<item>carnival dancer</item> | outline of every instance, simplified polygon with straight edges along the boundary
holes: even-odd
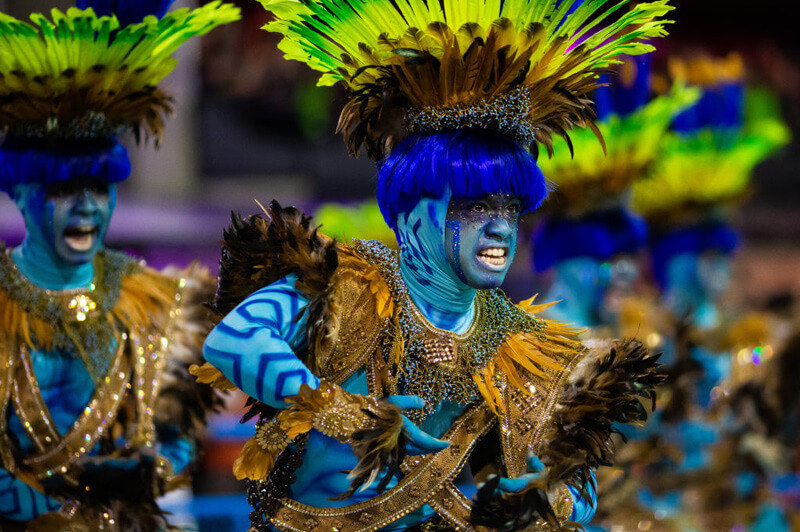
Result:
[[[675,325],[666,348],[668,381],[664,391],[658,433],[652,436],[677,452],[650,462],[659,465],[643,477],[645,487],[639,498],[663,517],[670,517],[679,527],[719,530],[748,525],[753,519],[752,491],[745,482],[733,483],[742,468],[742,454],[729,446],[738,446],[741,434],[733,424],[726,398],[731,379],[737,379],[767,339],[757,320],[721,310],[720,302],[730,282],[732,255],[739,241],[731,222],[733,209],[751,190],[752,168],[786,140],[786,130],[780,121],[759,112],[746,117],[743,63],[737,55],[719,59],[706,56],[687,61],[672,57],[670,61],[671,76],[702,88],[703,94],[697,103],[679,115],[672,126],[676,133],[664,141],[664,150],[648,178],[633,184],[633,207],[647,218],[651,231],[650,251],[653,275]],[[747,355],[746,365],[736,361]],[[739,357],[733,354],[747,348]]]
[[[639,254],[647,245],[647,223],[629,207],[631,184],[647,176],[649,168],[658,156],[662,140],[675,116],[694,102],[699,94],[698,90],[676,83],[667,94],[651,99],[651,54],[627,58],[609,74],[602,75],[606,85],[597,89],[592,96],[600,130],[605,140],[605,147],[598,144],[591,131],[584,129],[571,133],[571,144],[560,143],[554,147],[554,156],[540,160],[542,171],[557,187],[543,207],[546,214],[534,233],[532,243],[534,271],[542,273],[552,271],[553,281],[547,300],[564,300],[547,312],[549,317],[592,328],[591,337],[637,336],[656,342],[653,305],[639,278]]]
[[[157,496],[188,481],[187,472],[196,452],[195,435],[214,396],[197,386],[187,371],[190,364],[201,359],[201,344],[210,323],[201,303],[213,292],[213,279],[200,267],[170,274],[156,272],[128,255],[105,249],[103,243],[116,202],[116,187],[132,171],[127,152],[116,136],[129,128],[138,136],[161,138],[164,118],[170,111],[170,97],[156,86],[176,66],[171,54],[188,39],[238,18],[238,9],[217,1],[195,10],[182,9],[165,15],[170,2],[83,2],[65,12],[54,9],[50,17],[33,13],[30,24],[0,13],[0,122],[7,133],[0,149],[0,188],[11,196],[25,220],[26,234],[20,247],[0,249],[0,529],[42,531],[162,531],[167,524],[155,501]]]
[[[208,364],[195,370],[199,380],[246,391],[258,420],[256,435],[246,444],[233,472],[250,480],[253,530],[389,530],[556,529],[590,521],[595,503],[592,469],[610,460],[612,421],[641,422],[645,416],[640,400],[659,381],[656,360],[637,342],[620,342],[604,352],[588,352],[568,326],[536,317],[545,307],[530,300],[514,306],[498,288],[515,256],[518,215],[535,209],[546,195],[545,180],[534,159],[539,145],[550,151],[552,134],[564,136],[573,124],[595,127],[588,96],[597,85],[597,75],[621,53],[635,55],[653,49],[641,40],[662,35],[667,1],[638,4],[626,12],[597,3],[516,0],[463,2],[413,1],[261,1],[276,18],[266,28],[284,35],[280,49],[323,73],[320,84],[344,83],[352,92],[338,124],[352,155],[363,147],[378,164],[378,203],[400,246],[399,253],[371,240],[337,243],[318,232],[302,213],[273,203],[263,216],[235,218],[225,237],[216,304],[222,318],[204,344]]]

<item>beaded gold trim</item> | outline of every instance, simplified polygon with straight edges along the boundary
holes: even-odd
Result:
[[[26,456],[22,461],[26,469],[38,479],[47,478],[56,474],[66,474],[74,462],[91,450],[109,425],[114,423],[116,415],[125,393],[131,370],[125,351],[125,344],[121,343],[118,347],[111,369],[102,386],[96,390],[92,399],[67,433],[63,436],[58,433],[43,400],[30,364],[30,355],[26,347],[21,346],[20,351],[22,364],[17,369],[12,397],[17,414],[31,440],[38,449],[37,453]]]
[[[493,427],[496,419],[484,405],[470,409],[456,421],[443,438],[450,442],[450,446],[436,454],[410,458],[404,464],[405,476],[395,487],[381,495],[364,502],[339,508],[315,508],[287,498],[281,500],[282,506],[271,520],[272,524],[281,529],[294,532],[316,532],[336,530],[352,532],[367,532],[376,530],[398,520],[418,508],[445,495],[446,489],[463,468],[478,440]]]
[[[128,448],[152,448],[156,438],[153,406],[159,391],[169,343],[168,338],[181,315],[182,292],[186,282],[181,279],[175,281],[172,305],[161,317],[147,316],[162,322],[136,326],[125,332],[120,332],[116,321],[108,321],[107,325],[116,339],[117,348],[103,377],[98,381],[92,399],[67,433],[59,434],[42,398],[30,360],[29,346],[17,335],[3,335],[0,339],[0,359],[2,374],[0,381],[0,454],[4,468],[12,472],[21,467],[35,478],[41,479],[56,475],[69,475],[71,467],[77,459],[89,452],[116,421],[117,413],[124,402],[130,401],[136,413],[135,430],[126,444]],[[6,407],[12,403],[16,412],[37,452],[20,458],[14,457],[13,446],[9,440]],[[167,482],[173,480],[172,466],[165,460],[160,458],[160,473]],[[68,304],[64,297],[80,295],[80,291],[55,292],[62,304]]]

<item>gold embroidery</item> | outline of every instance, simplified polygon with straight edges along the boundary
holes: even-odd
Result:
[[[430,504],[449,525],[458,529],[469,529],[470,502],[453,483],[480,438],[487,434],[499,418],[501,443],[505,460],[505,474],[514,478],[525,473],[527,453],[538,449],[544,426],[549,422],[565,378],[571,371],[582,350],[582,345],[573,338],[574,331],[561,325],[526,317],[542,327],[528,332],[532,337],[515,335],[510,343],[499,341],[488,353],[492,375],[483,382],[492,384],[478,394],[478,385],[472,377],[477,369],[472,366],[465,373],[475,391],[474,398],[463,403],[478,403],[459,417],[445,436],[452,444],[444,451],[424,458],[408,456],[403,464],[404,478],[395,488],[368,501],[340,508],[315,508],[284,498],[271,522],[285,531],[332,530],[362,531],[375,530],[397,520],[425,504]],[[415,393],[407,388],[414,382],[439,383],[452,382],[454,374],[470,353],[461,347],[485,326],[486,315],[503,316],[492,306],[485,310],[487,292],[479,292],[479,311],[469,332],[463,336],[437,330],[419,315],[412,315],[417,308],[412,304],[403,318],[403,294],[392,290],[397,304],[394,318],[375,321],[376,305],[372,293],[361,285],[342,282],[339,287],[345,292],[352,291],[341,307],[341,332],[325,377],[345,375],[333,368],[334,363],[349,365],[346,375],[350,375],[360,366],[366,366],[370,395],[382,396],[398,392],[398,379],[405,378],[405,393]],[[425,353],[424,363],[446,373],[448,377],[436,378],[416,373],[411,376],[407,364],[409,344],[421,338]],[[405,334],[400,319],[411,319],[423,333],[420,337]],[[435,394],[419,393],[435,405],[444,397],[453,398],[453,393]],[[541,309],[530,300],[520,305],[519,313]],[[492,303],[517,313],[518,308],[505,301]],[[501,346],[505,350],[503,359],[494,360]],[[369,302],[355,304],[365,293]],[[499,417],[492,413],[492,405],[501,405],[497,410]],[[514,383],[510,384],[506,372],[512,373]],[[364,250],[358,243],[354,250],[360,253]],[[366,323],[362,335],[357,328]],[[393,362],[401,363],[396,371]]]
[[[305,532],[312,530],[328,531],[334,529],[356,532],[374,531],[399,519],[432,500],[448,487],[463,468],[477,441],[493,427],[495,419],[486,407],[478,406],[470,409],[457,419],[443,438],[450,441],[450,446],[439,453],[422,457],[408,457],[403,465],[405,476],[395,487],[381,495],[364,502],[339,508],[316,508],[288,499],[281,500],[282,506],[271,520],[273,524],[282,530]],[[308,529],[308,523],[311,518],[317,523],[316,529]]]
[[[125,344],[120,344],[107,378],[103,385],[95,391],[94,396],[67,434],[62,437],[56,430],[48,411],[43,401],[30,365],[30,357],[26,347],[20,346],[21,359],[25,374],[14,379],[15,388],[13,398],[16,412],[26,428],[31,441],[37,444],[38,452],[27,456],[22,461],[25,468],[38,479],[49,477],[55,474],[65,474],[76,460],[90,451],[104,432],[106,427],[114,422],[118,408],[125,394],[125,389],[130,373],[129,364],[125,364]]]
[[[0,290],[0,298],[7,303],[0,319],[9,326],[0,338],[0,360],[3,378],[0,383],[0,455],[5,469],[39,479],[54,475],[68,475],[76,460],[90,451],[117,420],[117,413],[126,400],[135,403],[135,431],[128,444],[139,447],[152,447],[155,439],[153,406],[159,389],[168,346],[167,338],[181,315],[182,289],[185,283],[149,270],[137,271],[121,278],[119,297],[114,306],[108,311],[109,302],[98,303],[88,294],[105,293],[102,286],[91,285],[89,292],[80,290],[50,293],[65,306],[65,310],[77,324],[93,321],[103,322],[116,342],[117,348],[106,372],[95,377],[96,387],[92,399],[67,433],[59,434],[42,398],[30,360],[30,349],[48,349],[55,333],[52,325],[27,312],[11,298],[8,292]],[[16,458],[8,435],[7,406],[11,401],[36,451],[28,456]],[[16,272],[12,281],[15,293],[23,293],[27,281]],[[171,464],[161,458],[157,464],[168,482],[172,474]],[[3,253],[0,261],[9,261],[8,255]],[[72,341],[78,341],[82,336],[71,335]],[[97,315],[101,306],[107,314]],[[38,295],[33,294],[31,302],[36,303]],[[11,352],[20,361],[14,364]]]

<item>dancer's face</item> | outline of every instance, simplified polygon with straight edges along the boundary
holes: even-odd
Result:
[[[446,220],[445,245],[448,261],[465,284],[477,289],[486,289],[499,287],[503,282],[514,257],[517,242],[518,222],[521,206],[519,198],[506,194],[492,194],[478,199],[452,199],[449,205]]]
[[[78,179],[66,182],[50,184],[46,186],[36,185],[29,186],[18,198],[18,204],[23,212],[28,230],[29,236],[35,245],[43,247],[52,255],[68,264],[88,264],[102,247],[116,201],[116,186],[94,179]]]

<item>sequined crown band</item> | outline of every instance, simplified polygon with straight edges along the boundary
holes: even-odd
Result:
[[[536,149],[541,144],[551,154],[553,135],[567,139],[572,126],[590,127],[602,141],[591,106],[590,93],[599,85],[598,74],[616,62],[620,54],[637,55],[654,49],[646,40],[665,35],[663,16],[672,9],[668,0],[639,3],[623,0],[610,7],[606,1],[520,0],[479,0],[467,2],[452,0],[258,0],[276,17],[264,29],[284,35],[280,45],[287,58],[302,61],[322,73],[319,85],[345,84],[351,95],[340,116],[338,128],[353,156],[364,146],[372,159],[380,159],[409,134],[469,128],[494,129]]]

